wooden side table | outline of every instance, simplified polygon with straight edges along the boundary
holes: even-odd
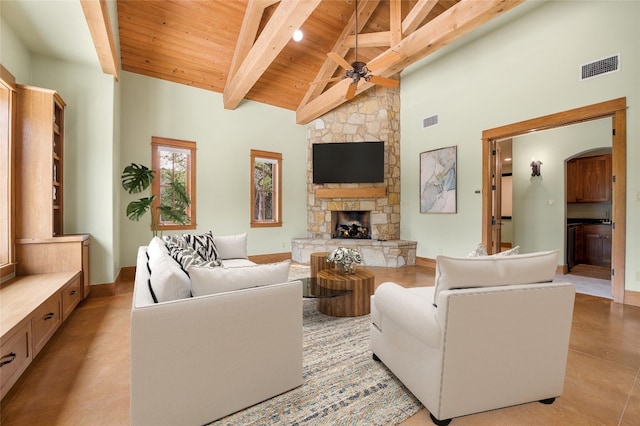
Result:
[[[342,296],[325,299],[319,299],[317,305],[318,311],[331,316],[349,317],[365,315],[370,313],[370,297],[374,292],[374,274],[364,269],[357,269],[354,274],[341,274],[332,269],[325,269],[318,272],[317,277],[318,286],[336,290],[346,290],[350,292]]]

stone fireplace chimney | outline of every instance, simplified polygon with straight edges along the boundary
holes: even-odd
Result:
[[[309,238],[330,240],[335,237],[335,212],[369,212],[369,238],[377,240],[398,240],[400,236],[400,104],[399,88],[392,89],[376,86],[307,125],[307,188],[308,198],[307,233]],[[312,144],[317,143],[374,141],[381,140],[385,142],[385,174],[383,183],[365,184],[325,184],[321,185],[312,183]]]

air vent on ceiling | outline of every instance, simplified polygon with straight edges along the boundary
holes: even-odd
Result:
[[[438,124],[438,114],[427,117],[422,120],[422,124],[423,128],[426,128]]]
[[[581,65],[580,70],[580,80],[584,80],[588,79],[605,74],[615,72],[619,70],[620,62],[620,54],[616,54],[616,55],[598,60],[587,64]]]

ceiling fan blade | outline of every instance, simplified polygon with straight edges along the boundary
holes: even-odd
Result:
[[[313,85],[322,83],[326,83],[338,81],[343,79],[343,77],[334,77],[330,78],[318,80],[317,80],[310,82],[309,85]]]
[[[345,98],[345,99],[349,100],[353,98],[355,96],[357,87],[358,84],[354,82],[349,85]]]
[[[330,52],[326,55],[346,70],[348,70],[352,68],[351,64],[350,64],[341,56],[335,52]]]
[[[369,77],[369,81],[372,83],[389,88],[394,88],[398,87],[399,83],[399,80],[392,79],[379,76],[371,75]]]

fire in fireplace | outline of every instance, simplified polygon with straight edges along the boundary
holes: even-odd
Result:
[[[333,234],[333,238],[354,239],[371,239],[370,211],[333,211],[332,214]]]

